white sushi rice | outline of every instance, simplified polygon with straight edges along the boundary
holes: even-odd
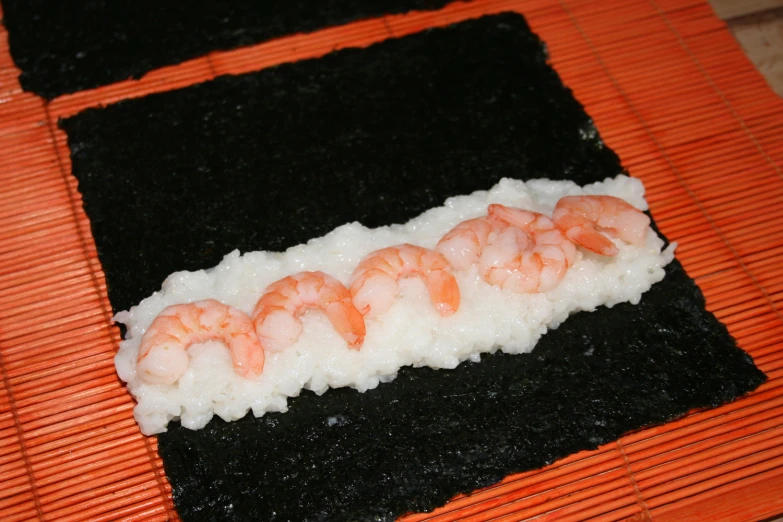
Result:
[[[269,411],[287,411],[287,397],[296,397],[303,388],[322,394],[330,387],[352,387],[362,393],[394,379],[402,366],[427,366],[438,369],[452,369],[464,361],[480,362],[480,354],[491,352],[523,353],[532,351],[540,337],[563,322],[570,314],[625,302],[638,303],[643,293],[664,277],[664,268],[673,258],[673,246],[663,250],[663,241],[651,232],[645,246],[640,249],[617,241],[620,253],[614,258],[605,258],[585,252],[554,290],[540,294],[515,294],[486,284],[474,269],[456,274],[461,292],[460,308],[452,317],[442,318],[435,312],[423,283],[415,278],[401,280],[402,295],[388,311],[376,319],[367,321],[367,336],[360,351],[350,350],[320,311],[309,311],[303,315],[303,333],[295,345],[282,352],[268,354],[262,376],[251,381],[234,374],[228,349],[216,341],[193,346],[189,349],[190,363],[186,373],[175,385],[154,385],[143,382],[134,374],[141,336],[165,306],[211,298],[250,313],[267,285],[294,272],[321,270],[348,284],[353,268],[371,251],[405,242],[433,249],[440,238],[459,222],[486,214],[488,204],[497,203],[537,211],[551,216],[556,201],[565,195],[604,194],[620,197],[640,209],[647,210],[642,182],[625,176],[582,187],[570,182],[539,180],[525,182],[505,178],[490,190],[453,198],[404,224],[370,229],[356,223],[344,225],[324,236],[279,253],[262,251],[241,255],[237,250],[227,255],[216,268],[191,272],[178,272],[168,276],[161,289],[128,311],[119,312],[114,319],[127,325],[127,335],[115,359],[117,371],[138,403],[133,412],[144,434],[162,433],[170,421],[178,419],[189,429],[202,429],[215,414],[227,421],[239,419],[250,410],[258,417]]]

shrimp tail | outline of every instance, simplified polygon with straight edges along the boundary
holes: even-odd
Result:
[[[349,300],[348,303],[341,301],[331,303],[325,307],[325,313],[337,332],[345,339],[350,349],[359,350],[363,344],[366,333],[366,327],[364,317],[356,307]]]
[[[263,371],[265,360],[264,349],[257,349],[247,341],[237,340],[231,344],[235,348],[231,351],[232,361],[236,373],[242,377],[249,378],[260,375]],[[256,335],[254,330],[251,332],[246,332],[245,335]]]
[[[567,230],[565,234],[568,238],[586,249],[604,256],[616,256],[619,251],[615,244],[607,237],[600,233],[592,226],[588,224],[584,224]]]
[[[450,316],[458,310],[460,302],[460,293],[458,284],[454,276],[445,270],[434,270],[429,272],[427,279],[427,286],[432,301],[436,309],[442,317]]]

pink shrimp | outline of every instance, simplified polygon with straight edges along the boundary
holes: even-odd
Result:
[[[158,315],[142,338],[138,357],[137,372],[140,378],[147,382],[157,384],[173,384],[186,372],[189,362],[186,350],[193,344],[214,340],[221,341],[227,345],[231,353],[234,369],[241,376],[251,378],[261,374],[264,364],[264,352],[249,317],[243,312],[212,299],[208,299],[187,304],[169,306]]]
[[[459,308],[460,292],[456,280],[450,271],[449,264],[441,254],[432,250],[408,244],[402,244],[372,252],[358,265],[353,274],[350,289],[354,303],[365,317],[375,317],[388,310],[399,291],[397,280],[402,277],[415,275],[424,279],[434,306],[441,316],[449,316]]]
[[[436,250],[441,253],[455,270],[465,270],[479,262],[483,250],[490,241],[493,233],[497,233],[509,225],[494,218],[485,216],[460,222],[437,243]]]
[[[523,293],[547,292],[558,284],[576,258],[576,247],[557,228],[550,218],[538,213],[494,204],[488,208],[489,216],[511,225],[498,233],[497,238],[485,248],[480,261],[480,271],[485,280],[491,284]]]
[[[586,249],[605,256],[614,256],[619,252],[614,243],[601,232],[638,246],[644,245],[650,222],[649,217],[622,199],[611,196],[569,196],[561,198],[557,203],[553,215],[553,220],[560,230],[570,239]]]
[[[348,289],[338,280],[322,272],[301,272],[282,279],[268,286],[256,305],[252,316],[257,334],[267,349],[280,351],[295,343],[301,333],[302,327],[299,315],[311,308],[320,308],[325,314],[338,334],[347,341],[349,348],[359,350],[363,343],[366,332],[364,319],[352,302]]]

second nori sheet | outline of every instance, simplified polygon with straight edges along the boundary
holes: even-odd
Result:
[[[571,179],[583,185],[622,172],[617,156],[601,143],[587,115],[545,61],[544,49],[520,16],[507,13],[307,61],[91,110],[63,122],[71,146],[73,163],[115,309],[126,309],[154,291],[170,271],[211,267],[229,250],[285,249],[354,219],[372,227],[406,220],[452,196],[490,187],[501,177]],[[532,354],[517,356],[495,354],[451,371],[403,368],[398,379],[363,395],[349,389],[331,390],[319,398],[308,392],[290,402],[290,412],[226,423],[217,419],[196,433],[174,424],[158,440],[179,513],[187,520],[242,519],[284,520],[389,519],[410,510],[431,509],[457,493],[496,481],[511,472],[539,467],[567,454],[613,440],[624,432],[677,417],[693,407],[718,405],[752,390],[765,379],[712,315],[705,311],[701,293],[676,260],[638,306],[624,305],[576,315],[545,336]]]
[[[205,2],[181,0],[2,0],[4,22],[9,34],[10,51],[16,65],[21,69],[20,82],[23,88],[47,99],[132,78],[138,78],[153,69],[182,62],[214,51],[231,49],[298,33],[304,33],[361,19],[416,10],[430,10],[444,7],[450,0],[226,0]]]

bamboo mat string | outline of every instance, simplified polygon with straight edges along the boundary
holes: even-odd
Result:
[[[23,426],[20,420],[13,393],[7,373],[1,348],[0,351],[0,371],[2,371],[3,385],[8,396],[10,410],[13,418],[17,433],[17,438],[26,472],[27,482],[32,493],[32,498],[34,506],[40,520],[44,520],[44,512],[41,505],[34,478],[33,469],[31,465],[25,440]]]
[[[643,494],[640,490],[629,459],[625,451],[621,439],[616,442],[616,448],[622,457],[624,465],[629,481],[631,484],[638,503],[642,509],[641,513],[644,520],[649,520],[652,518]]]

